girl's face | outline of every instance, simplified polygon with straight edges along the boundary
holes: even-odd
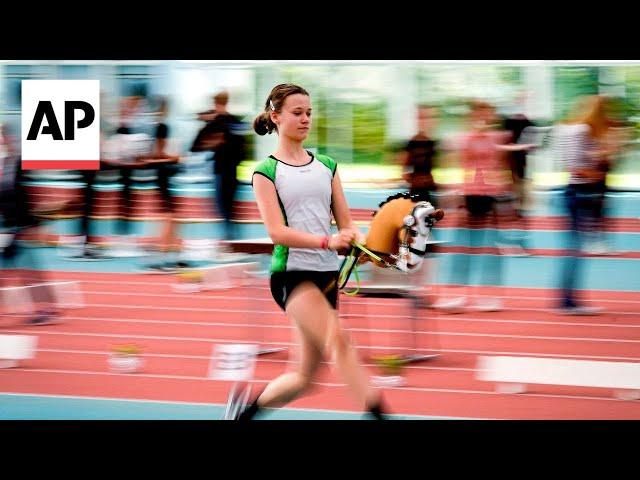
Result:
[[[294,94],[287,97],[280,112],[271,112],[271,118],[278,128],[278,134],[300,142],[306,139],[309,133],[312,123],[311,118],[312,110],[309,96],[301,94]]]

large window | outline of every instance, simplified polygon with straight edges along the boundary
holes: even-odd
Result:
[[[307,143],[319,152],[338,158],[340,162],[369,163],[383,163],[388,148],[387,121],[387,101],[384,88],[386,68],[367,65],[350,66],[339,65],[311,66],[284,66],[279,68],[279,74],[288,82],[299,84],[311,94],[314,109],[312,130]]]
[[[3,69],[1,104],[2,105],[1,120],[17,138],[20,138],[21,132],[21,102],[22,80],[39,79],[47,79],[54,78],[55,67],[51,65],[8,64],[7,64]]]
[[[148,65],[122,65],[117,67],[116,74],[118,86],[118,96],[122,97],[131,96],[138,96],[146,98],[150,95],[153,90],[151,84],[154,77],[153,67]]]
[[[90,69],[89,65],[77,65],[73,64],[71,65],[60,65],[57,70],[57,78],[63,80],[76,80],[93,79],[90,75]]]
[[[195,117],[195,113],[211,107],[211,95],[222,89],[228,90],[231,96],[229,110],[241,116],[249,123],[263,107],[265,95],[276,83],[291,82],[303,86],[311,95],[314,108],[314,120],[307,144],[309,148],[337,157],[341,163],[389,164],[400,146],[416,131],[415,107],[421,102],[439,106],[440,113],[436,137],[444,139],[464,129],[468,100],[474,98],[486,100],[496,105],[500,114],[514,112],[514,101],[523,91],[532,93],[534,101],[527,106],[533,120],[545,125],[563,120],[580,96],[602,93],[615,97],[615,114],[633,130],[628,148],[617,160],[612,175],[640,174],[640,163],[636,159],[640,153],[634,143],[640,130],[640,65],[583,65],[546,62],[535,64],[409,62],[348,62],[326,63],[311,61],[307,63],[195,62],[106,62],[33,64],[28,62],[8,62],[1,67],[0,119],[16,132],[20,134],[21,81],[27,79],[69,79],[100,78],[104,103],[102,114],[105,127],[117,121],[119,97],[134,95],[147,99],[148,113],[154,108],[152,101],[156,94],[168,95],[170,102],[169,124],[181,151],[186,151],[201,124]],[[549,150],[542,149],[531,156],[530,171],[557,177],[559,164]],[[258,137],[249,134],[250,147],[249,158],[257,159],[272,147],[275,137]]]
[[[578,99],[583,96],[597,94],[599,91],[599,68],[588,66],[562,66],[553,68],[554,86],[554,116],[556,120],[561,120],[565,118],[573,107]]]
[[[423,64],[416,68],[418,83],[416,99],[418,103],[424,103],[433,104],[439,107],[440,112],[437,135],[441,137],[452,135],[464,128],[464,118],[467,112],[466,103],[472,99],[480,99],[491,102],[501,111],[507,110],[515,97],[524,87],[522,67],[502,65],[457,65]]]

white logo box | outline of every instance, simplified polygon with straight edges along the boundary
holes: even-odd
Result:
[[[53,169],[99,170],[100,152],[100,80],[22,80],[22,113],[21,117],[22,135],[22,168],[26,170]],[[46,101],[51,102],[59,129],[65,138],[65,102],[86,102],[93,108],[94,118],[91,124],[83,128],[77,128],[78,122],[82,121],[85,115],[82,110],[74,110],[74,139],[55,140],[52,134],[42,132],[49,124],[46,116],[42,119],[36,140],[27,140],[39,103]]]

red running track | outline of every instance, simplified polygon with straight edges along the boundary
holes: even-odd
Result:
[[[245,288],[187,294],[172,291],[173,277],[135,274],[48,272],[50,279],[79,281],[85,296],[86,307],[66,311],[64,324],[26,328],[16,316],[3,316],[0,332],[38,335],[38,352],[34,359],[22,363],[20,368],[0,370],[1,392],[171,401],[225,403],[230,384],[207,379],[212,349],[216,343],[258,342],[266,346],[289,346],[289,352],[258,357],[255,380],[263,384],[293,366],[295,347],[292,327],[270,297],[265,279]],[[477,355],[492,354],[525,355],[616,361],[640,361],[640,293],[631,292],[591,291],[584,294],[588,304],[606,307],[607,314],[591,317],[565,317],[552,312],[557,291],[533,289],[479,287],[472,291],[477,296],[501,295],[506,308],[503,312],[486,313],[468,312],[450,316],[427,308],[418,311],[417,333],[411,330],[411,311],[406,301],[390,299],[366,299],[341,297],[341,316],[363,358],[368,359],[371,354],[419,351],[436,351],[441,354],[437,359],[409,366],[404,373],[407,383],[406,387],[385,389],[388,402],[394,413],[454,417],[516,419],[640,419],[640,402],[616,400],[609,389],[535,385],[524,395],[497,394],[493,384],[475,380]],[[323,364],[311,394],[292,403],[290,407],[350,411],[359,410],[330,364]],[[144,348],[145,369],[137,375],[123,375],[110,372],[106,360],[112,345],[135,342]],[[433,288],[431,293],[451,294],[455,288]],[[377,368],[367,362],[369,373],[378,374]]]

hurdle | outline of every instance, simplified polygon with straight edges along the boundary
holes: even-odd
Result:
[[[234,252],[252,254],[271,254],[273,250],[273,241],[268,237],[259,238],[240,240],[229,240],[220,242],[220,245],[227,246]]]
[[[184,278],[187,283],[177,283],[173,285],[174,290],[182,292],[190,292],[231,289],[246,284],[251,272],[258,269],[259,265],[257,262],[238,262],[218,265],[198,267],[194,267],[185,272],[177,274],[179,278]]]
[[[0,288],[0,313],[5,314],[29,314],[35,312],[35,305],[32,299],[30,290],[24,286],[15,286],[13,287],[4,287]]]
[[[263,237],[261,238],[226,241],[220,242],[220,246],[226,246],[236,253],[242,253],[255,255],[266,254],[271,254],[273,249],[273,241],[268,237]],[[258,355],[263,355],[272,353],[276,353],[288,350],[283,347],[275,347],[273,348],[263,348],[259,350]],[[248,272],[249,278],[256,278],[266,272],[260,272],[257,267]]]
[[[84,298],[78,281],[65,281],[63,282],[46,282],[35,284],[0,288],[0,313],[5,314],[30,314],[36,312],[36,304],[39,299],[47,298],[42,289],[49,288],[53,297],[53,303],[58,307],[67,309],[82,308],[85,306]]]
[[[433,337],[435,345],[431,353],[418,353],[417,335],[418,313],[422,300],[421,296],[416,294],[416,290],[422,286],[431,284],[435,270],[435,258],[431,255],[427,255],[419,271],[409,274],[387,269],[372,267],[372,281],[359,287],[358,293],[354,296],[374,298],[400,298],[408,300],[411,305],[411,323],[414,334],[412,338],[413,343],[412,347],[413,353],[404,354],[401,359],[406,363],[415,363],[437,358],[439,354],[435,353],[439,348],[437,337]],[[235,252],[258,254],[271,254],[273,249],[273,241],[268,237],[261,238],[229,241],[223,242]],[[427,245],[433,245],[447,243],[447,241],[432,240],[427,242]]]
[[[0,368],[13,368],[18,366],[20,360],[29,359],[34,358],[37,342],[37,336],[21,335],[0,335]]]
[[[214,344],[209,372],[209,379],[224,381],[231,381],[232,385],[227,400],[222,420],[233,420],[242,409],[247,405],[251,391],[250,383],[252,379],[257,355],[259,355],[258,346],[254,344]]]
[[[432,284],[435,275],[436,261],[432,255],[427,255],[417,271],[410,273],[406,273],[391,269],[383,268],[368,264],[370,267],[371,279],[368,283],[359,285],[355,294],[349,294],[353,297],[374,298],[395,298],[408,300],[410,307],[410,318],[412,334],[412,344],[410,348],[415,353],[406,353],[401,355],[401,360],[405,363],[416,363],[437,358],[441,355],[434,353],[440,350],[437,336],[432,336],[434,344],[429,353],[417,353],[420,349],[418,342],[418,328],[420,308],[423,304],[423,297],[419,293],[424,287]],[[446,241],[433,241],[426,242],[430,245],[446,243]],[[349,288],[354,288],[351,279],[347,286]],[[348,294],[343,289],[342,294]]]
[[[502,356],[478,356],[476,376],[478,380],[496,383],[496,391],[500,393],[517,394],[526,392],[528,384],[573,386],[607,388],[614,389],[614,397],[623,400],[640,400],[640,362],[617,362],[551,358]]]
[[[46,282],[25,287],[34,290],[33,298],[38,298],[40,293],[39,290],[45,288],[50,288],[53,293],[55,300],[55,304],[61,308],[69,309],[84,308],[85,306],[84,298],[78,281],[65,281],[61,282]]]
[[[247,287],[251,285],[253,279],[259,276],[262,272],[259,271],[260,264],[257,262],[238,262],[202,267],[195,267],[189,272],[185,272],[178,275],[186,277],[185,282],[173,284],[173,290],[183,293],[194,293],[204,291],[227,290],[243,286]],[[264,355],[288,350],[284,347],[273,347],[271,348],[259,348],[256,355]]]

